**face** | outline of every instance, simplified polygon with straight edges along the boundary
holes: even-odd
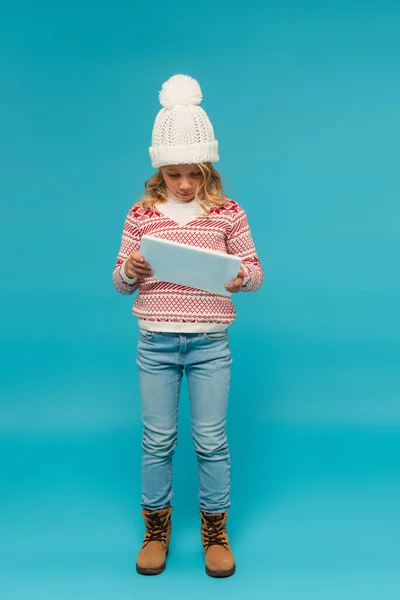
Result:
[[[189,201],[193,199],[196,190],[201,182],[202,173],[197,165],[183,165],[170,165],[162,167],[161,169],[165,183],[168,189],[179,198],[183,200]]]

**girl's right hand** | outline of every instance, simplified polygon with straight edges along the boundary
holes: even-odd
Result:
[[[154,273],[150,266],[140,254],[138,251],[135,251],[130,254],[124,265],[124,271],[125,275],[129,278],[146,278],[151,277]]]

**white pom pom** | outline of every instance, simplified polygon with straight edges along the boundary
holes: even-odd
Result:
[[[197,105],[201,103],[202,97],[202,92],[199,83],[189,75],[178,74],[173,76],[164,83],[159,94],[159,99],[162,106],[166,108],[169,108],[175,105]]]

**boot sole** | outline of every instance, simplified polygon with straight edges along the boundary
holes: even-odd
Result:
[[[162,566],[157,569],[149,568],[143,568],[139,567],[136,563],[136,572],[143,575],[152,576],[160,574],[165,571],[166,567],[166,561]],[[169,548],[166,553],[166,556],[168,556]]]
[[[209,569],[206,566],[206,572],[210,577],[221,578],[232,576],[235,572],[236,570],[235,564],[230,570],[220,571],[213,571]]]
[[[136,565],[136,571],[140,574],[150,576],[152,576],[160,574],[165,571],[166,566],[165,562],[164,565],[160,568],[159,569],[141,568]]]

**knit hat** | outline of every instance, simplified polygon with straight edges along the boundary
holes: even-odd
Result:
[[[215,162],[219,160],[218,149],[218,142],[214,137],[214,131],[211,123],[206,113],[199,105],[202,99],[202,93],[199,83],[188,75],[178,74],[173,76],[164,83],[159,94],[159,100],[163,107],[156,116],[152,136],[152,145],[149,149],[152,164],[154,168],[174,164],[192,164],[206,162]]]

